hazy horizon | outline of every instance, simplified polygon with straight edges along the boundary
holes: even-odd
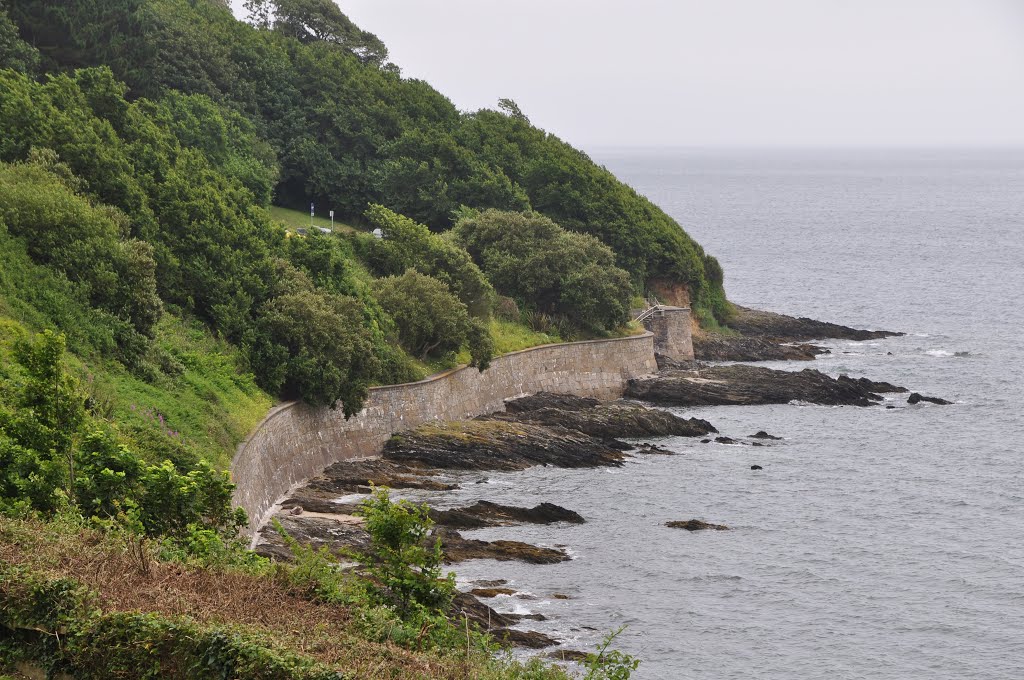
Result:
[[[720,2],[635,0],[627,10],[608,0],[521,0],[515,7],[489,0],[446,0],[437,4],[403,0],[342,0],[338,5],[357,24],[381,37],[404,76],[427,80],[464,111],[495,107],[499,97],[512,98],[535,125],[584,148],[994,148],[1024,147],[1024,3],[1013,0],[865,0],[854,4],[835,0],[724,0]]]

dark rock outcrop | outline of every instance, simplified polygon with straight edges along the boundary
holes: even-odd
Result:
[[[598,399],[573,395],[547,392],[540,392],[535,394],[511,399],[505,402],[505,412],[511,414],[517,414],[551,408],[569,411],[578,411],[591,409],[603,403]]]
[[[453,621],[462,621],[464,617],[481,629],[490,632],[501,644],[532,649],[539,649],[556,645],[558,641],[544,634],[533,631],[520,631],[509,627],[525,619],[544,620],[542,615],[502,614],[483,603],[474,594],[457,592],[452,602],[450,617]]]
[[[485,630],[497,628],[503,628],[513,625],[519,621],[518,617],[502,614],[480,601],[476,596],[470,593],[457,592],[453,599],[451,610],[453,615],[453,620],[461,620],[464,616]]]
[[[344,461],[336,463],[327,468],[321,475],[312,479],[307,483],[307,487],[317,492],[328,493],[365,493],[370,491],[370,484],[397,489],[403,488],[435,490],[453,490],[456,485],[436,481],[430,478],[430,474],[438,474],[440,470],[427,470],[423,465],[411,466],[390,460],[376,459],[360,461]]]
[[[704,362],[693,360],[689,361],[679,360],[657,353],[655,355],[656,361],[659,371],[664,370],[691,370],[705,366]]]
[[[863,330],[811,319],[804,317],[795,317],[733,305],[734,313],[728,322],[729,327],[744,336],[753,337],[765,337],[789,341],[802,341],[831,338],[859,341],[904,335],[900,332]]]
[[[449,564],[474,559],[493,559],[501,561],[517,560],[535,564],[551,564],[571,560],[570,556],[561,549],[540,547],[518,541],[501,540],[491,541],[464,538],[458,532],[448,529],[440,529],[435,532],[441,539],[445,560]]]
[[[500,420],[475,420],[424,424],[415,429],[394,435],[385,445],[383,455],[385,459],[407,465],[464,470],[520,470],[536,465],[553,465],[558,467],[575,468],[621,465],[624,458],[621,448],[630,448],[624,444],[614,447],[607,442],[575,430]]]
[[[345,516],[329,517],[322,517],[306,514],[294,516],[286,512],[275,517],[287,534],[301,544],[317,549],[325,546],[342,559],[347,551],[366,552],[370,550],[371,543],[369,535],[357,519]],[[268,525],[260,531],[260,539],[254,551],[258,554],[280,561],[291,561],[295,558],[287,547],[283,538],[273,527]]]
[[[868,391],[878,393],[905,393],[909,390],[904,387],[894,385],[888,382],[872,381],[863,377],[855,379],[845,375],[841,375],[836,379],[841,382],[853,383],[868,390]]]
[[[531,649],[541,649],[559,644],[559,640],[550,637],[542,633],[534,631],[524,631],[513,629],[503,629],[490,631],[497,642],[507,645]]]
[[[782,440],[782,437],[772,435],[762,430],[749,437],[754,439],[773,440]]]
[[[557,522],[584,523],[584,518],[577,513],[554,504],[545,502],[530,508],[503,505],[483,500],[471,506],[446,510],[431,510],[431,518],[439,525],[460,529],[470,529],[527,523],[536,524],[549,524]]]
[[[953,403],[944,399],[933,397],[925,396],[915,392],[907,398],[907,403],[912,404],[916,404],[922,402],[927,402],[939,405],[949,405]]]
[[[713,530],[729,530],[728,526],[709,523],[694,519],[684,521],[670,521],[665,523],[665,527],[686,529],[688,531]]]
[[[797,401],[827,405],[846,405],[869,406],[882,398],[855,380],[839,381],[819,371],[808,369],[797,372],[789,372],[748,365],[730,365],[726,366],[712,366],[689,371],[666,371],[656,376],[632,379],[627,386],[626,396],[659,404],[685,406],[779,404]]]
[[[527,422],[550,426],[562,427],[606,439],[621,437],[671,436],[701,436],[717,431],[708,421],[692,418],[686,419],[663,410],[647,408],[640,405],[621,402],[605,403],[592,399],[554,393],[540,393],[507,402],[505,413],[492,414],[482,419],[512,422]]]
[[[748,337],[719,335],[707,332],[694,335],[693,340],[694,355],[697,360],[712,361],[813,361],[817,355],[828,353],[830,350],[811,344],[789,344],[783,341],[769,339],[762,337]]]

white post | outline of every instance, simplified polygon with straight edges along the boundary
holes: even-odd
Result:
[[[331,220],[331,231],[333,234],[334,228],[334,212],[335,211],[331,210],[329,212]]]

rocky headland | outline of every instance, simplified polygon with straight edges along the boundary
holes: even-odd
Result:
[[[692,368],[672,368],[661,371],[658,375],[634,379],[627,384],[626,396],[659,405],[684,406],[783,404],[795,401],[824,405],[869,406],[883,400],[879,392],[907,392],[905,388],[885,383],[842,376],[834,378],[814,369],[806,369],[796,372],[771,369],[765,367],[740,364],[716,366],[697,364]]]
[[[829,353],[827,349],[808,343],[813,340],[838,339],[861,341],[904,335],[900,332],[880,330],[863,330],[802,317],[795,317],[733,305],[733,314],[729,321],[730,334],[713,333],[697,330],[693,336],[694,355],[697,360],[714,361],[762,361],[785,360],[812,360],[820,354]]]

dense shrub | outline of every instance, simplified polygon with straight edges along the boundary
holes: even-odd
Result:
[[[357,299],[314,290],[297,290],[272,299],[261,308],[253,345],[253,366],[264,385],[287,396],[301,397],[313,405],[335,406],[339,399],[346,417],[360,411],[368,388],[378,369],[371,342],[370,332],[364,325],[364,307]]]
[[[446,611],[455,592],[454,573],[442,574],[443,557],[439,537],[430,543],[429,536],[433,525],[427,505],[417,505],[405,500],[392,502],[387,488],[375,488],[372,495],[361,503],[359,512],[365,519],[367,531],[370,535],[373,553],[363,557],[379,584],[377,591],[382,600],[405,614],[415,607],[436,611]]]
[[[394,319],[399,342],[407,351],[421,359],[455,352],[469,343],[474,363],[483,370],[489,362],[493,348],[488,345],[490,338],[485,326],[476,319],[471,319],[465,305],[451,293],[445,284],[410,268],[401,276],[386,277],[375,282],[375,294],[382,308]]]
[[[231,489],[227,474],[214,471],[207,462],[199,461],[181,469],[169,460],[150,465],[120,442],[113,433],[99,429],[84,431],[90,422],[84,406],[85,398],[78,381],[65,368],[63,336],[48,331],[31,340],[18,341],[14,355],[24,374],[24,381],[15,393],[12,406],[0,411],[0,509],[28,509],[49,513],[71,504],[86,516],[121,521],[124,515],[138,522],[141,530],[150,535],[182,534],[192,524],[230,532],[245,523],[244,512],[231,510]]]
[[[150,338],[162,311],[162,303],[157,294],[153,250],[147,243],[127,237],[128,219],[118,210],[95,205],[75,191],[75,181],[66,167],[58,165],[54,152],[36,153],[30,163],[0,164],[0,220],[5,222],[11,234],[23,238],[33,259],[52,266],[71,280],[83,283],[93,305],[131,323],[137,332]]]
[[[628,274],[614,265],[615,257],[610,249],[591,236],[566,231],[544,216],[536,213],[515,213],[490,210],[481,213],[469,212],[457,224],[453,232],[454,237],[470,254],[500,293],[515,298],[522,308],[567,319],[574,326],[591,331],[608,331],[626,322],[633,293]]]
[[[365,214],[370,223],[382,231],[382,239],[363,239],[363,249],[368,262],[377,276],[397,276],[412,268],[445,284],[464,304],[472,316],[485,318],[490,315],[494,302],[494,290],[490,283],[466,251],[447,238],[431,233],[427,227],[379,205],[372,205]]]

